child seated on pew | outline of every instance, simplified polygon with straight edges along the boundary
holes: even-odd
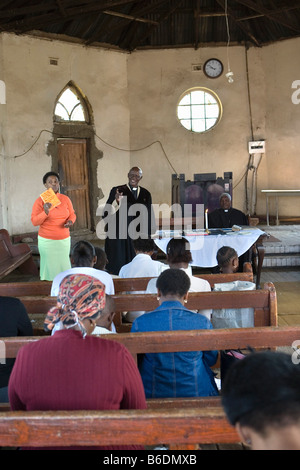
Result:
[[[254,327],[254,308],[244,308],[228,309],[224,308],[222,309],[217,309],[213,310],[211,320],[214,328],[229,328]],[[237,251],[228,246],[224,246],[218,250],[217,257],[218,265],[222,274],[230,274],[238,271],[239,262]],[[232,282],[215,283],[214,287],[214,291],[230,291],[255,290],[256,286],[255,283],[237,280]]]
[[[218,266],[220,270],[220,272],[224,274],[237,272],[239,267],[239,262],[238,255],[235,249],[232,248],[228,246],[223,246],[218,250],[217,254],[217,258]]]
[[[117,333],[113,324],[113,320],[115,315],[115,302],[113,297],[106,295],[106,299],[105,306],[99,315],[98,319],[96,320],[96,324],[95,328],[92,333],[94,335]]]
[[[224,308],[213,310],[211,320],[214,328],[218,329],[223,328],[237,328],[254,327],[254,308]],[[239,259],[236,250],[228,246],[224,246],[218,250],[217,255],[218,266],[222,274],[228,274],[237,273],[239,266]],[[215,283],[214,287],[214,291],[252,290],[256,287],[254,283],[250,282],[237,280],[235,281],[224,283]],[[221,384],[223,382],[228,369],[235,360],[236,357],[240,357],[241,353],[243,355],[242,351],[237,351],[232,350],[228,351],[220,351]]]

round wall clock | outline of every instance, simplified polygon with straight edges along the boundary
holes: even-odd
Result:
[[[223,72],[223,65],[221,61],[217,59],[213,58],[206,61],[203,67],[203,70],[206,76],[210,78],[218,78]]]

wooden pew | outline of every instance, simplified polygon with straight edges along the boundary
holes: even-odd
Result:
[[[234,349],[245,349],[249,346],[253,348],[275,348],[281,346],[291,346],[294,341],[300,339],[300,327],[290,326],[282,327],[266,326],[264,327],[229,329],[203,330],[167,331],[133,333],[125,333],[113,335],[102,335],[101,337],[107,339],[120,342],[130,351],[132,355],[147,353],[170,352],[197,351]],[[4,337],[0,338],[1,343],[5,350],[5,354],[7,358],[15,358],[19,349],[24,345],[46,338],[37,336],[23,337]]]
[[[253,291],[202,292],[194,293],[189,293],[187,304],[184,305],[190,310],[206,309],[237,308],[254,308],[255,326],[262,326],[277,325],[277,302],[276,291],[273,283],[265,283],[264,289]],[[139,310],[150,311],[155,309],[158,305],[157,294],[116,294],[114,297],[116,308],[116,312],[134,310]]]
[[[139,278],[114,278],[115,293],[118,294],[118,293],[134,291],[145,291],[147,287],[148,283],[151,278],[145,277]],[[231,282],[239,280],[242,281],[253,282],[253,272],[241,272],[243,273],[225,274],[201,274],[195,276],[203,279],[208,281],[213,290],[215,283],[220,283]]]
[[[235,308],[254,308],[254,318],[255,326],[277,326],[277,302],[275,286],[271,283],[266,283],[263,289],[252,291],[205,292],[193,293],[189,293],[188,301],[186,307],[191,310],[208,309]],[[115,303],[115,309],[116,313],[114,321],[118,331],[129,331],[130,325],[126,325],[122,324],[122,312],[130,311],[151,311],[158,307],[158,302],[156,294],[117,294],[113,296]],[[40,314],[46,314],[50,308],[56,304],[56,297],[44,296],[19,296],[18,298],[22,301],[30,315]]]
[[[4,282],[0,283],[0,296],[11,296],[15,297],[26,296],[45,296],[50,294],[52,282],[48,281],[30,281],[26,282],[10,282],[6,283]],[[253,282],[253,272],[250,263],[245,263],[244,271],[240,273],[228,274],[199,274],[195,277],[199,277],[208,281],[213,289],[215,283],[219,283],[230,282],[239,280],[244,281]],[[144,277],[140,278],[113,278],[115,293],[122,293],[134,291],[142,291],[146,290],[147,285],[151,278],[149,277]]]
[[[147,399],[147,409],[168,409],[173,408],[177,409],[192,408],[220,408],[221,406],[220,396],[213,396],[209,397],[196,397],[174,398],[163,398]],[[8,403],[0,403],[0,413],[4,411],[11,411],[10,404]]]
[[[30,248],[27,244],[12,244],[8,231],[5,229],[0,229],[0,279],[3,278],[13,271],[18,268],[22,273],[27,274],[38,275],[38,269],[34,261],[32,256],[32,252]]]
[[[0,282],[0,296],[6,296],[17,297],[17,298],[25,296],[34,296],[38,297],[43,296],[50,296],[51,287],[52,283],[51,281],[23,281],[19,282]]]
[[[76,411],[46,411],[6,412],[0,413],[0,446],[16,447],[23,446],[63,446],[134,445],[150,446],[163,443],[169,445],[170,450],[188,450],[197,449],[199,444],[214,443],[236,443],[240,440],[235,430],[228,422],[223,410],[219,408],[191,408],[183,410],[177,409],[116,410],[92,411],[88,410]]]
[[[170,449],[184,450],[197,448],[199,444],[222,443],[238,443],[239,439],[235,429],[228,423],[221,405],[219,397],[168,399],[147,400],[148,410],[84,411],[59,411],[9,412],[7,405],[1,406],[0,421],[0,446],[16,447],[21,446],[59,446],[63,442],[65,446],[76,445],[127,445],[132,444],[149,446],[163,443],[169,445]],[[119,335],[106,335],[105,339],[121,341],[133,354],[147,352],[165,352],[218,349],[243,348],[250,346],[257,348],[289,346],[300,337],[300,327],[264,327],[260,328],[217,330],[201,330],[162,332],[132,333]],[[15,357],[20,346],[40,338],[19,338],[0,338],[0,340],[5,342],[7,357]]]
[[[248,262],[244,263],[243,272],[236,273],[230,274],[204,274],[206,273],[194,275],[198,277],[208,281],[212,289],[216,283],[222,283],[236,281],[240,280],[241,281],[253,282],[253,271],[251,265],[252,264]],[[114,281],[115,293],[122,293],[133,291],[145,291],[147,287],[148,283],[151,278],[147,277],[143,277],[139,278],[114,278],[113,281]]]

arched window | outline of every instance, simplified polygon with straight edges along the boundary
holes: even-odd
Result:
[[[73,84],[69,84],[60,94],[56,103],[54,114],[54,120],[57,122],[89,122],[89,116],[86,104],[81,94]]]
[[[177,116],[183,127],[193,132],[200,133],[206,132],[216,126],[220,120],[222,115],[222,105],[220,100],[217,95],[213,91],[203,87],[198,87],[186,91],[181,97],[177,106]]]

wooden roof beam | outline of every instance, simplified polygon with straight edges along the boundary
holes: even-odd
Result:
[[[158,25],[159,25],[164,21],[170,17],[179,7],[183,2],[183,0],[177,0],[177,1],[174,6],[170,7],[167,12],[161,15],[158,21]],[[151,34],[155,26],[153,24],[150,28],[149,26],[147,33],[140,37],[138,41],[136,39],[131,45],[131,50],[134,50],[137,46],[138,48],[138,43],[140,43],[146,39]],[[163,2],[161,3],[170,3],[167,1]]]
[[[132,39],[128,44],[128,50],[134,50],[138,45],[140,43],[150,35],[154,28],[159,26],[163,20],[169,16],[170,9],[167,14],[161,15],[156,24],[149,25],[147,33],[143,33],[139,38],[135,27],[134,35],[131,35]],[[158,0],[155,5],[152,3],[146,7],[138,9],[134,9],[134,13],[140,15],[148,13],[155,13],[155,9],[159,6],[166,4],[164,3],[169,3],[168,0]],[[176,9],[178,4],[174,8],[170,10]],[[181,0],[178,2],[180,3],[183,1]]]
[[[61,21],[62,18],[60,12],[57,14],[57,6],[55,11],[52,13],[47,13],[26,19],[10,21],[8,23],[0,24],[0,31],[28,31],[34,29],[38,29],[43,25],[51,24],[54,22]],[[80,19],[83,15],[87,15],[93,12],[102,12],[114,6],[117,6],[138,1],[142,2],[144,0],[117,0],[107,1],[100,3],[95,1],[91,3],[90,2],[83,6],[82,3],[87,3],[83,0],[83,2],[80,2],[80,6],[71,7],[66,8],[66,4],[64,2],[62,5],[67,16],[64,18],[68,21],[76,18]],[[13,18],[17,14],[19,17],[19,10],[10,10],[11,12],[10,18]],[[4,13],[0,11],[0,16]]]
[[[119,17],[122,21],[122,19],[127,20],[131,22],[142,22],[156,26],[158,26],[159,22],[144,19],[144,21],[138,21],[137,18],[141,20],[143,19],[142,16],[148,13],[152,13],[157,6],[159,6],[167,0],[160,0],[155,4],[144,6],[140,6],[133,8],[129,15],[125,15],[121,14],[115,15],[106,15],[112,17],[114,16]],[[124,22],[120,21],[119,23],[111,26],[109,24],[109,30],[110,34],[113,33],[117,33],[120,29],[121,33],[124,28]],[[93,42],[97,42],[98,36],[96,32],[92,37],[85,42],[86,45],[92,44]],[[132,25],[128,25],[128,28],[132,27]]]
[[[237,21],[237,19],[230,8],[227,7],[227,11],[230,16],[237,26],[248,36],[252,43],[254,43],[256,46],[261,47],[261,45],[259,42],[249,29],[249,28],[242,23]],[[225,4],[224,0],[216,0],[217,2],[224,10],[225,12]]]
[[[298,25],[299,24],[292,23],[286,19],[285,20],[282,16],[282,11],[275,13],[274,14],[275,10],[272,11],[258,5],[252,0],[235,0],[239,3],[261,14],[269,19],[278,23],[298,33],[300,33],[300,29]],[[276,16],[279,15],[281,16]]]
[[[145,23],[157,25],[160,24],[156,21],[150,20],[144,18],[138,17],[131,15],[124,14],[119,12],[108,10],[104,10],[102,13],[107,15],[114,16],[132,21]]]

